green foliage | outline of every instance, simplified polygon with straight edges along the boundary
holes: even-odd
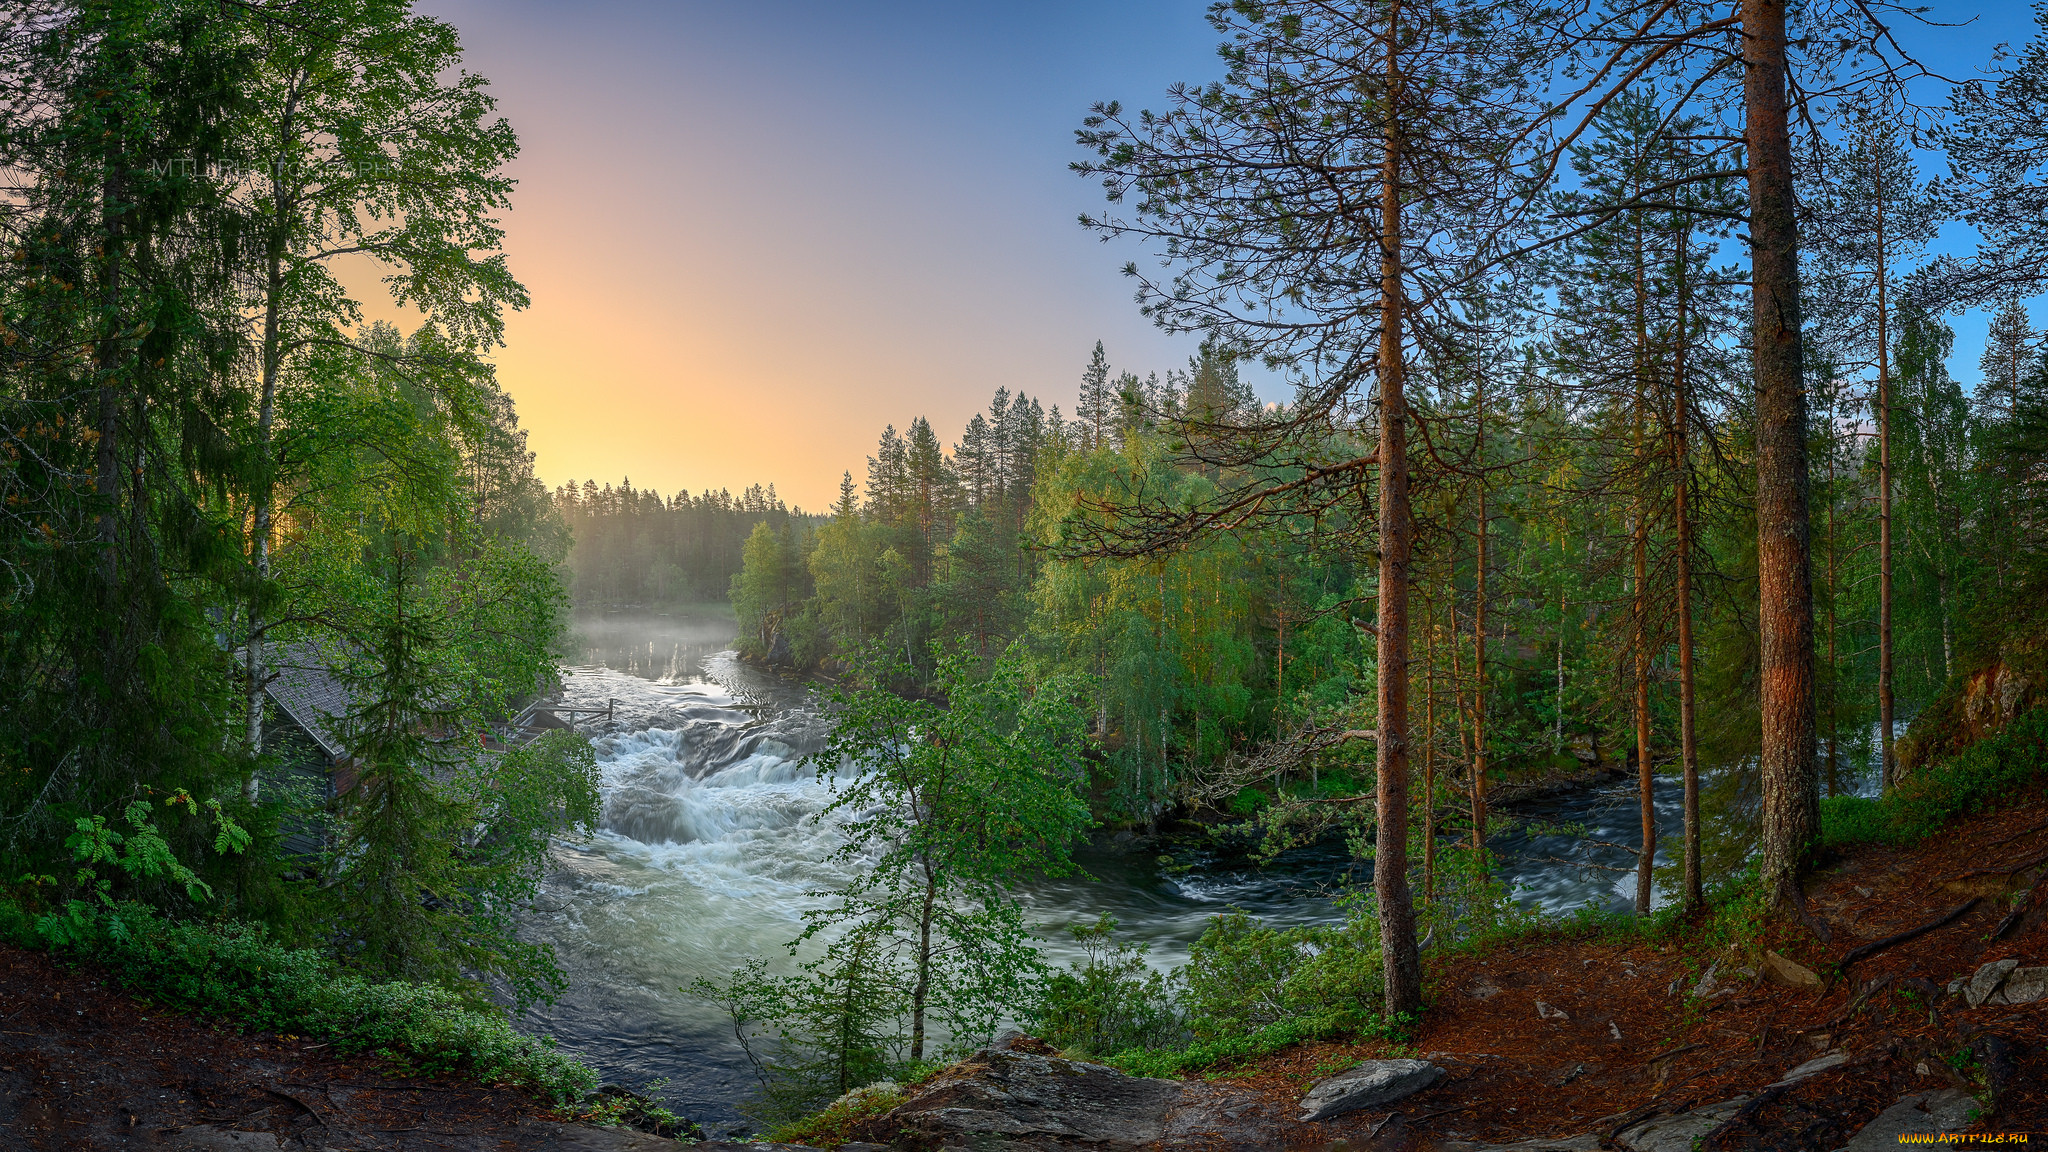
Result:
[[[1925,840],[1957,818],[1995,808],[2020,792],[2048,780],[2048,708],[2036,707],[2020,715],[2002,730],[1915,772],[1881,798],[1835,797],[1822,801],[1822,841],[1827,847],[1842,848],[1871,844],[1906,846]]]
[[[340,969],[320,951],[285,947],[260,925],[179,923],[139,904],[124,902],[97,911],[78,904],[60,932],[12,901],[0,901],[0,936],[20,946],[47,948],[104,966],[121,983],[160,1002],[249,1029],[327,1037],[342,1051],[374,1053],[420,1074],[462,1069],[489,1083],[514,1083],[560,1102],[576,1101],[597,1086],[597,1072],[554,1049],[552,1042],[516,1032],[501,1010],[477,1007],[444,988],[401,981],[374,982]]]
[[[833,732],[826,749],[812,761],[837,793],[822,815],[849,814],[839,858],[861,865],[861,877],[840,893],[837,906],[811,915],[806,937],[839,928],[872,933],[905,956],[911,978],[909,1058],[923,1059],[926,1012],[935,1013],[961,1046],[987,1034],[1040,965],[1009,889],[1022,878],[1071,872],[1070,849],[1090,821],[1078,792],[1080,755],[1088,748],[1070,679],[1032,684],[1015,653],[1000,658],[985,677],[966,656],[935,654],[935,683],[946,702],[900,695],[885,686],[910,679],[909,666],[878,654],[858,669],[856,686],[832,692]]]
[[[901,1087],[892,1081],[879,1081],[847,1092],[817,1113],[771,1128],[767,1139],[777,1142],[803,1144],[821,1148],[835,1148],[854,1139],[854,1128],[863,1121],[883,1115],[903,1102],[905,1096]]]
[[[1198,1040],[1215,1040],[1252,1032],[1286,1019],[1323,1021],[1334,1028],[1357,1029],[1378,1019],[1383,988],[1378,927],[1366,897],[1353,896],[1347,917],[1341,924],[1269,928],[1240,911],[1217,917],[1192,947],[1189,962],[1180,972],[1189,1029]]]
[[[1072,935],[1086,950],[1087,958],[1047,977],[1038,990],[1036,1001],[1024,1015],[1031,1034],[1061,1049],[1092,1055],[1169,1046],[1181,1040],[1186,1031],[1165,977],[1145,962],[1146,944],[1127,945],[1113,940],[1116,921],[1105,912],[1095,923],[1070,925]]]
[[[1272,797],[1264,790],[1250,786],[1243,787],[1231,798],[1228,807],[1233,814],[1247,818],[1255,817],[1273,804]]]
[[[1001,656],[985,672],[971,655],[934,653],[934,682],[943,698],[901,695],[889,686],[913,681],[910,665],[872,649],[831,697],[832,733],[826,748],[810,761],[836,794],[819,818],[841,815],[846,841],[837,854],[855,876],[827,908],[807,914],[807,927],[789,949],[820,940],[824,951],[790,977],[772,977],[758,958],[721,983],[701,980],[684,990],[723,1006],[763,1083],[755,1114],[778,1124],[806,1114],[863,1083],[901,1074],[940,1052],[961,1053],[986,1040],[1011,1006],[1026,1003],[1043,967],[1011,891],[1024,878],[1071,873],[1070,849],[1088,825],[1088,811],[1077,790],[1087,744],[1068,680],[1031,684],[1014,653]]]

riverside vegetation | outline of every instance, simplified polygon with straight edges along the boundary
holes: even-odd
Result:
[[[1964,750],[1959,698],[1992,668],[2022,708],[2043,683],[2048,361],[2024,302],[2046,286],[2048,32],[1935,98],[1891,26],[1916,16],[1861,2],[1551,9],[1535,2],[1217,3],[1223,77],[1141,115],[1105,102],[1078,134],[1109,207],[1086,227],[1150,245],[1164,264],[1130,268],[1149,316],[1203,341],[1186,368],[1141,378],[1094,349],[1071,412],[1002,390],[949,449],[927,418],[893,426],[826,516],[804,515],[765,489],[665,497],[623,485],[544,488],[488,358],[525,295],[500,247],[517,140],[447,26],[396,0],[35,2],[0,15],[0,163],[12,182],[0,218],[0,678],[10,695],[0,726],[0,931],[241,1025],[313,1032],[426,1069],[461,1068],[575,1103],[595,1074],[512,1029],[493,994],[523,1005],[563,989],[553,953],[515,933],[553,838],[587,833],[598,819],[592,750],[569,735],[486,756],[478,738],[551,679],[569,590],[593,604],[731,596],[746,656],[833,675],[834,741],[814,765],[839,788],[849,856],[873,864],[792,943],[817,949],[793,977],[756,966],[692,989],[725,1004],[763,1074],[762,1116],[788,1122],[875,1081],[912,1079],[1012,1019],[1130,1070],[1174,1075],[1325,1035],[1402,1037],[1423,1009],[1422,946],[1469,951],[1540,930],[1492,877],[1490,791],[1621,755],[1642,806],[1632,919],[1586,916],[1584,928],[1724,943],[1796,908],[1799,877],[1829,845],[1906,841],[2040,778],[2041,711]],[[1155,830],[1176,812],[1249,824],[1263,851],[1338,834],[1375,867],[1338,924],[1282,929],[1224,915],[1171,976],[1104,920],[1075,929],[1091,959],[1048,972],[1014,896],[1020,881],[1064,873],[1091,823]],[[353,762],[332,800],[296,776],[265,685],[311,645],[357,701],[342,724]],[[365,320],[345,262],[366,259],[420,324],[409,333]],[[1954,311],[1996,309],[1974,393],[1949,375]],[[1683,779],[1687,821],[1678,852],[1658,849],[1652,787],[1666,771]],[[1974,253],[1933,252],[1938,227],[1960,219],[1982,240]],[[1254,365],[1293,390],[1261,405],[1245,380]]]
[[[241,1026],[313,1033],[423,1069],[462,1068],[571,1102],[596,1085],[589,1068],[512,1029],[490,982],[517,1004],[554,995],[564,984],[551,950],[518,939],[514,919],[536,889],[548,841],[595,825],[595,762],[586,742],[562,733],[501,755],[483,751],[479,736],[554,677],[568,535],[486,358],[525,296],[498,246],[517,141],[481,78],[465,72],[454,28],[389,0],[243,5],[125,2],[11,4],[0,23],[0,169],[8,173],[0,250],[0,676],[9,701],[0,718],[0,936],[102,964],[128,985]],[[280,668],[312,650],[354,701],[335,724],[349,754],[330,797],[265,692]],[[410,334],[364,319],[350,261],[372,270],[420,323]]]

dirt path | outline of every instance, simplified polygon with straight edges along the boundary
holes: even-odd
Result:
[[[562,1124],[532,1097],[515,1090],[481,1085],[458,1078],[388,1078],[375,1058],[340,1056],[310,1040],[266,1034],[238,1035],[140,1001],[89,971],[70,971],[41,954],[0,947],[0,1149],[49,1152],[107,1148],[292,1149],[491,1152],[507,1149],[675,1149],[677,1144],[636,1133]]]

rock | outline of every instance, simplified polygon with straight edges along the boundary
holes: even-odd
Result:
[[[1863,1128],[1836,1152],[1890,1152],[1905,1143],[1904,1136],[1957,1132],[1967,1126],[1982,1109],[1975,1099],[1956,1089],[1945,1089],[1934,1093],[1909,1095],[1887,1109]]]
[[[524,1148],[545,1148],[553,1152],[674,1152],[680,1146],[675,1141],[624,1128],[601,1128],[579,1124],[567,1124],[544,1121],[528,1121],[520,1125],[518,1146]],[[749,1149],[780,1150],[791,1146],[771,1145],[742,1145]],[[715,1145],[704,1144],[692,1146],[701,1149],[715,1149]]]
[[[1464,1141],[1439,1141],[1429,1146],[1439,1152],[1600,1152],[1603,1147],[1598,1135],[1586,1134],[1577,1136],[1529,1139],[1507,1144],[1492,1144]]]
[[[1718,972],[1719,964],[1717,961],[1710,964],[1707,970],[1700,976],[1692,991],[1692,996],[1699,999],[1705,999],[1714,995],[1718,986],[1716,977]]]
[[[2004,981],[2019,965],[2019,959],[2006,959],[1985,964],[1974,973],[1964,991],[1965,1000],[1970,1007],[1980,1006],[1996,991]]]
[[[1697,1140],[1724,1122],[1750,1099],[1745,1096],[1682,1113],[1656,1117],[1621,1130],[1616,1137],[1618,1143],[1632,1152],[1691,1152]]]
[[[1317,1121],[1365,1108],[1382,1105],[1403,1099],[1431,1086],[1443,1077],[1443,1069],[1427,1061],[1409,1059],[1368,1060],[1347,1071],[1317,1083],[1301,1101],[1302,1113],[1299,1119],[1304,1122]]]
[[[224,1129],[210,1125],[198,1125],[183,1129],[167,1141],[167,1147],[194,1152],[278,1152],[286,1146],[273,1133],[258,1131],[253,1132]]]
[[[1770,1086],[1774,1087],[1796,1083],[1845,1064],[1850,1057],[1846,1050],[1837,1049],[1799,1065],[1789,1071]]]
[[[1079,1142],[1104,1151],[1139,1148],[1162,1139],[1167,1114],[1182,1098],[1182,1084],[1172,1081],[1133,1077],[1105,1066],[1048,1055],[1046,1044],[1008,1030],[994,1042],[916,1088],[904,1102],[883,1115],[860,1123],[855,1138],[890,1144],[906,1141],[922,1148],[1013,1150],[1063,1148]]]
[[[617,1122],[627,1127],[656,1136],[673,1139],[702,1140],[706,1136],[701,1127],[693,1121],[679,1117],[675,1122],[659,1118],[651,1110],[657,1107],[656,1102],[618,1085],[603,1085],[595,1095],[598,1100],[612,1102],[618,1110],[616,1116]]]
[[[1762,963],[1764,977],[1773,983],[1789,987],[1819,987],[1822,982],[1818,974],[1812,970],[1773,951],[1766,950]]]
[[[1556,1008],[1538,999],[1535,1003],[1536,1012],[1540,1019],[1551,1019],[1570,1020],[1569,1016],[1564,1010]]]
[[[2015,1005],[2031,1003],[2048,998],[2048,966],[2038,967],[2016,967],[2007,976],[1997,991],[1988,996],[1985,1002],[1994,1004]]]

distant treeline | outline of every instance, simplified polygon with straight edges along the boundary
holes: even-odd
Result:
[[[786,505],[771,486],[752,485],[736,497],[724,489],[693,495],[685,489],[668,498],[656,491],[636,489],[627,478],[617,486],[572,481],[554,490],[555,503],[575,536],[569,559],[572,600],[577,605],[653,605],[723,600],[740,569],[744,543],[756,525],[766,523],[783,532],[818,519]]]

